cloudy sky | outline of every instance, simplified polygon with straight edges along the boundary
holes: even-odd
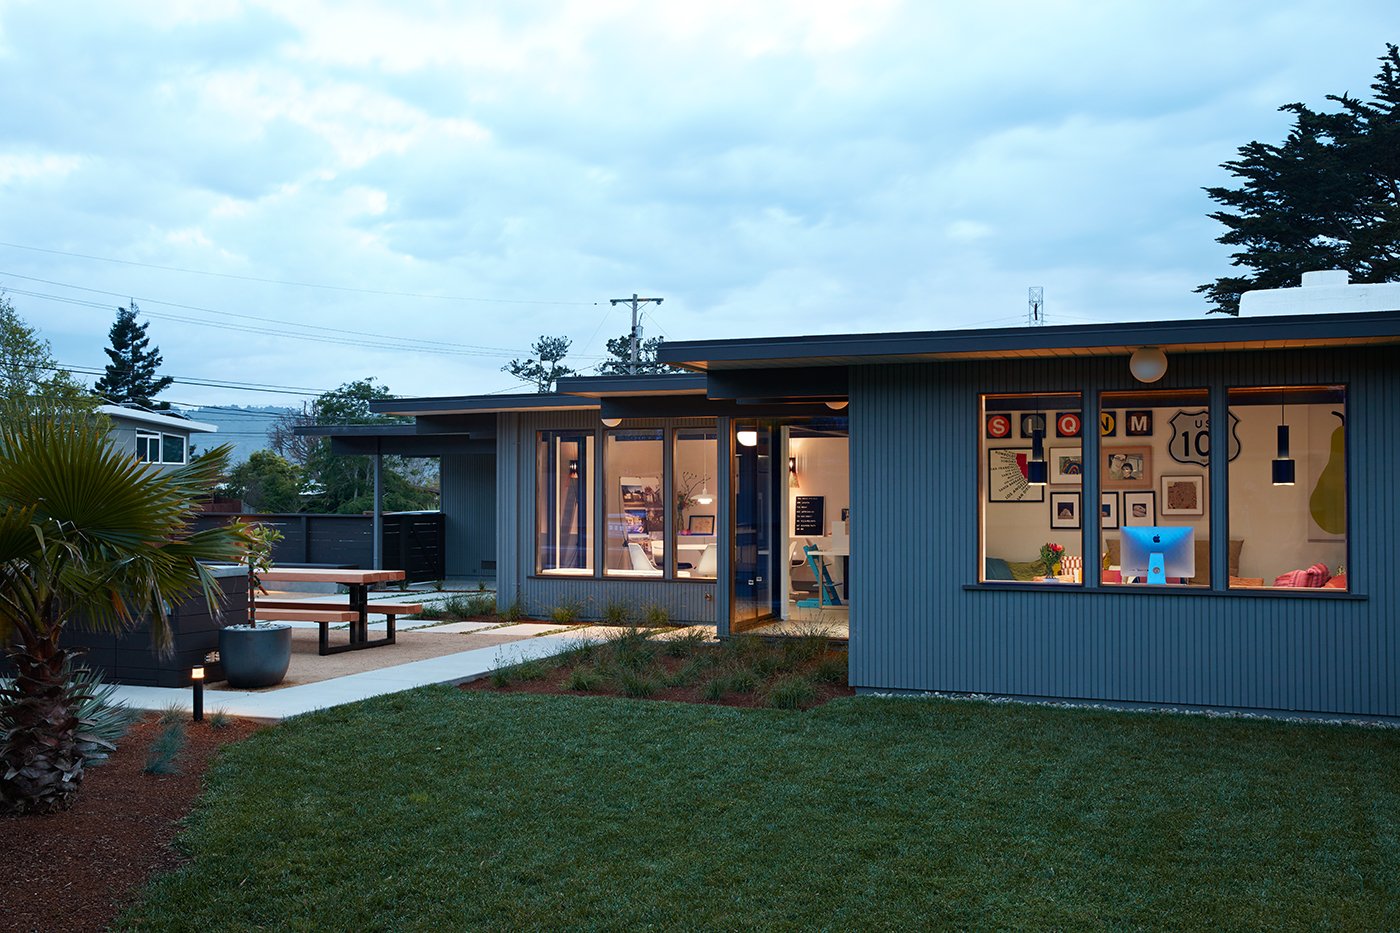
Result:
[[[1295,99],[1323,107],[1326,93],[1366,94],[1387,40],[1400,41],[1395,1],[1347,2],[964,3],[885,0],[324,3],[320,2],[0,3],[0,286],[66,365],[98,367],[116,306],[136,299],[172,374],[183,379],[321,390],[372,375],[401,395],[468,394],[512,389],[501,366],[542,334],[571,336],[575,366],[590,368],[629,319],[607,299],[638,294],[665,297],[644,322],[647,335],[672,339],[1012,325],[1024,321],[1027,286],[1044,286],[1050,323],[1186,317],[1205,311],[1192,289],[1229,268],[1202,187],[1226,181],[1218,165],[1251,139],[1280,140],[1289,122],[1276,108]],[[182,383],[164,397],[187,403],[297,403],[297,396]]]

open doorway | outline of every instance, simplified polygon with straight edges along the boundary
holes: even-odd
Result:
[[[779,619],[769,627],[773,634],[824,629],[836,638],[848,638],[851,597],[849,424],[845,416],[809,420],[784,426],[780,437],[782,454],[778,462],[781,509],[777,551],[781,558]]]

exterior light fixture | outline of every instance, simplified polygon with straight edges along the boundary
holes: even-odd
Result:
[[[1289,428],[1285,421],[1284,407],[1281,402],[1280,423],[1277,427],[1277,450],[1276,457],[1272,462],[1272,483],[1276,486],[1295,486],[1296,471],[1295,462],[1290,456]]]
[[[191,670],[191,680],[193,692],[193,700],[192,704],[193,714],[193,720],[197,722],[203,721],[203,687],[205,676],[205,670],[203,666],[194,666]]]
[[[603,425],[611,428],[619,426],[623,420],[619,418],[602,418],[601,420]]]
[[[837,401],[828,401],[824,403],[829,409],[838,411],[848,408],[849,400],[839,400]]]
[[[1048,466],[1044,455],[1043,436],[1044,432],[1038,428],[1032,433],[1033,444],[1031,457],[1027,465],[1027,480],[1029,485],[1046,485],[1048,476]]]
[[[1153,383],[1161,379],[1166,372],[1168,363],[1165,353],[1158,347],[1141,347],[1134,351],[1130,358],[1129,367],[1132,374],[1138,381],[1145,383]]]
[[[579,476],[577,459],[572,459],[568,461],[568,478],[575,481]]]
[[[758,432],[755,430],[747,429],[745,430],[740,430],[736,432],[736,439],[739,444],[746,447],[753,447],[757,446],[758,440]]]

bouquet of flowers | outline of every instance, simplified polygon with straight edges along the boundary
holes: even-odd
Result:
[[[1059,571],[1065,547],[1056,543],[1050,542],[1042,545],[1040,549],[1040,559],[1046,569],[1046,576],[1056,575]]]

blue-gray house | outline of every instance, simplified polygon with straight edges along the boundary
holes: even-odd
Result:
[[[540,614],[565,601],[596,617],[610,601],[662,606],[674,619],[715,624],[722,635],[820,625],[850,638],[850,683],[863,691],[935,691],[1391,717],[1400,716],[1400,488],[1400,286],[1349,286],[1323,273],[1302,288],[1247,294],[1241,317],[1124,324],[665,343],[660,358],[689,372],[675,376],[566,378],[551,395],[399,399],[375,404],[382,411],[415,416],[410,442],[457,444],[459,461],[444,461],[443,501],[461,530],[448,549],[487,551],[468,540],[488,517],[495,531],[491,560],[501,600]]]

